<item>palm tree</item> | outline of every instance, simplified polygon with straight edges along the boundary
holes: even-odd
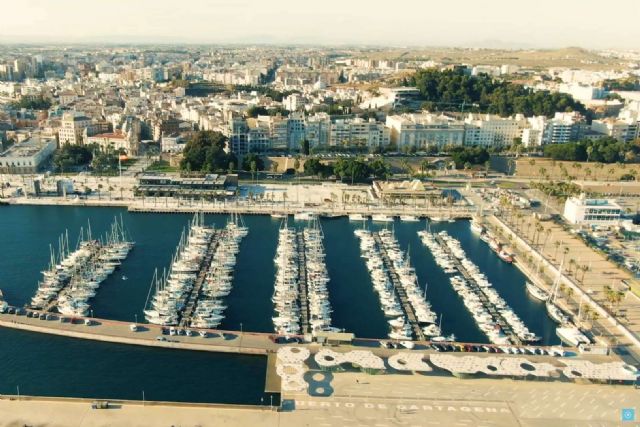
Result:
[[[557,254],[558,250],[561,245],[561,241],[557,240],[555,241],[554,242],[555,250],[554,255],[554,259],[558,258],[557,257]]]
[[[425,159],[420,163],[421,173],[424,176],[426,172],[430,165],[427,159]]]
[[[572,266],[573,268],[576,264],[576,263],[575,259],[571,258],[569,261],[569,270],[568,268],[569,274],[571,274]]]
[[[536,237],[536,245],[540,246],[540,244],[539,242],[541,234],[545,229],[541,224],[538,224],[536,227],[536,229],[538,233]]]
[[[545,238],[544,238],[542,246],[541,251],[543,251],[549,238],[552,233],[552,231],[550,227],[545,230]]]

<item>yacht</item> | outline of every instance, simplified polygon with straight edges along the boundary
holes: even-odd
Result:
[[[564,325],[570,323],[570,319],[565,315],[561,309],[550,300],[546,300],[546,306],[549,317],[557,323]]]
[[[409,215],[402,215],[401,214],[400,219],[402,222],[419,222],[419,218],[415,216]]]
[[[587,345],[591,344],[591,340],[586,336],[575,326],[569,327],[562,327],[556,328],[556,335],[565,343],[574,347],[578,347],[581,343]]]
[[[368,218],[364,215],[360,214],[349,214],[348,219],[349,217],[349,221],[364,221]]]
[[[544,302],[548,300],[549,300],[550,296],[548,292],[544,290],[530,282],[526,282],[526,288],[530,296],[536,299]]]
[[[316,214],[309,212],[300,212],[294,214],[294,220],[299,221],[310,221],[316,218]]]
[[[273,212],[270,214],[271,218],[278,219],[282,219],[287,218],[288,214],[275,212]]]
[[[514,260],[512,255],[507,252],[503,249],[501,249],[501,250],[497,252],[499,258],[503,261],[508,263],[512,263]]]
[[[474,218],[470,223],[470,227],[471,231],[477,234],[482,234],[485,230],[484,226],[476,219]]]
[[[393,222],[393,220],[394,220],[392,216],[382,215],[383,214],[379,214],[375,215],[372,215],[372,221],[377,222]]]

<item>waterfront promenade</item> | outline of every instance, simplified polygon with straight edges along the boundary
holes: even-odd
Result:
[[[139,197],[120,200],[99,199],[95,197],[87,199],[56,197],[27,197],[7,199],[10,204],[21,205],[85,206],[100,207],[121,207],[126,208],[131,212],[168,213],[191,213],[200,212],[218,214],[224,214],[237,213],[245,215],[295,214],[305,212],[333,217],[353,214],[372,215],[410,215],[432,217],[445,217],[457,219],[470,218],[475,211],[472,207],[464,205],[456,205],[452,207],[430,206],[393,205],[359,204],[338,205],[326,203],[318,205],[311,205],[300,203],[231,201],[225,202],[220,201],[212,202],[176,199],[168,197],[148,198]]]
[[[600,320],[597,323],[597,340],[609,346],[623,346],[627,348],[636,362],[640,360],[640,324],[637,317],[640,312],[640,300],[633,292],[628,292],[625,299],[624,322],[606,306],[603,289],[605,285],[612,282],[612,274],[618,268],[603,258],[600,263],[591,263],[588,280],[579,283],[575,273],[572,278],[564,269],[560,278],[563,289],[571,289],[570,292],[562,292],[556,302],[566,311],[576,315],[581,327],[595,327],[596,321],[592,318],[587,320],[584,307],[589,307],[588,311],[598,314]],[[487,224],[499,235],[511,236],[511,249],[516,253],[517,265],[532,281],[548,290],[560,274],[558,259],[553,257],[553,249],[535,248],[526,240],[526,236],[519,233],[503,220],[495,216],[489,216]],[[550,223],[551,230],[550,234],[552,241],[561,241],[566,245],[571,245],[572,249],[568,249],[567,253],[581,253],[584,260],[590,257],[602,258],[601,255],[595,253],[583,243],[560,228],[554,229]],[[533,260],[533,265],[527,265],[525,261],[530,255]]]

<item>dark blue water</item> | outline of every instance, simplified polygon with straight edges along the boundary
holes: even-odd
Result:
[[[259,404],[261,398],[269,399],[264,392],[266,358],[252,356],[215,354],[216,353],[160,349],[95,342],[5,329],[0,329],[0,361],[3,373],[0,377],[0,394],[16,394],[18,386],[21,394],[34,395],[142,400],[142,390],[146,400]]]
[[[139,398],[143,389],[150,400],[256,403],[263,394],[265,362],[263,358],[144,348],[86,341],[0,329],[0,364],[4,373],[0,378],[0,393],[11,393],[18,384],[23,394],[32,394],[121,398]],[[90,301],[95,316],[127,321],[143,319],[142,311],[145,304],[154,270],[168,267],[182,229],[188,225],[191,215],[173,214],[131,214],[122,209],[111,208],[11,206],[0,208],[0,287],[9,303],[20,306],[29,301],[49,260],[49,244],[56,244],[59,234],[68,228],[70,240],[74,246],[79,230],[90,219],[94,237],[105,232],[116,215],[120,215],[136,246],[122,265],[100,288],[95,298]],[[322,220],[334,326],[346,329],[359,337],[375,338],[386,337],[388,327],[373,288],[353,230],[360,226],[343,218]],[[262,332],[272,332],[273,259],[276,249],[279,222],[267,216],[245,216],[245,221],[251,230],[241,246],[223,328]],[[525,278],[516,267],[504,263],[481,241],[470,232],[468,222],[434,224],[434,230],[445,229],[461,241],[463,248],[532,331],[542,336],[544,344],[557,342],[551,320],[546,315],[543,305],[533,301],[526,295]],[[443,273],[416,234],[425,224],[395,222],[394,227],[401,246],[409,251],[421,285],[428,281],[427,298],[437,313],[443,313],[443,329],[446,334],[454,333],[460,341],[486,342],[486,338],[477,328]],[[222,215],[206,215],[205,221],[222,227],[227,219]]]

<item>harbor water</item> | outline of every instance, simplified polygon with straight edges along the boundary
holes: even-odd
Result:
[[[52,336],[0,329],[0,365],[5,373],[0,380],[0,393],[14,393],[18,385],[22,394],[141,399],[143,389],[147,399],[223,403],[259,403],[264,387],[266,358],[157,349],[84,341]],[[191,215],[128,213],[125,209],[57,206],[0,206],[0,229],[3,237],[0,241],[0,288],[9,304],[21,306],[29,302],[49,261],[51,244],[56,248],[59,235],[67,230],[72,249],[82,226],[86,230],[90,220],[92,236],[96,237],[105,233],[115,216],[120,216],[135,246],[120,268],[103,283],[90,301],[93,316],[126,321],[144,321],[144,310],[155,269],[160,272],[169,266],[181,233],[191,219]],[[363,338],[384,338],[389,330],[373,288],[354,230],[364,224],[338,218],[322,220],[333,324]],[[220,328],[259,332],[272,332],[274,264],[280,221],[267,216],[244,216],[249,233],[241,242],[231,292],[225,301],[228,306]],[[489,342],[477,327],[443,272],[435,263],[427,248],[422,245],[417,233],[426,227],[426,222],[396,222],[383,225],[367,222],[366,226],[375,229],[392,226],[403,251],[408,251],[422,288],[427,284],[426,297],[442,321],[443,334],[454,334],[460,342]],[[542,337],[541,344],[556,344],[555,325],[546,314],[544,306],[528,297],[525,287],[526,278],[515,266],[504,263],[470,230],[468,221],[431,224],[432,231],[445,230],[461,242],[463,249],[532,332]],[[223,215],[205,215],[206,223],[222,227],[228,219]]]

